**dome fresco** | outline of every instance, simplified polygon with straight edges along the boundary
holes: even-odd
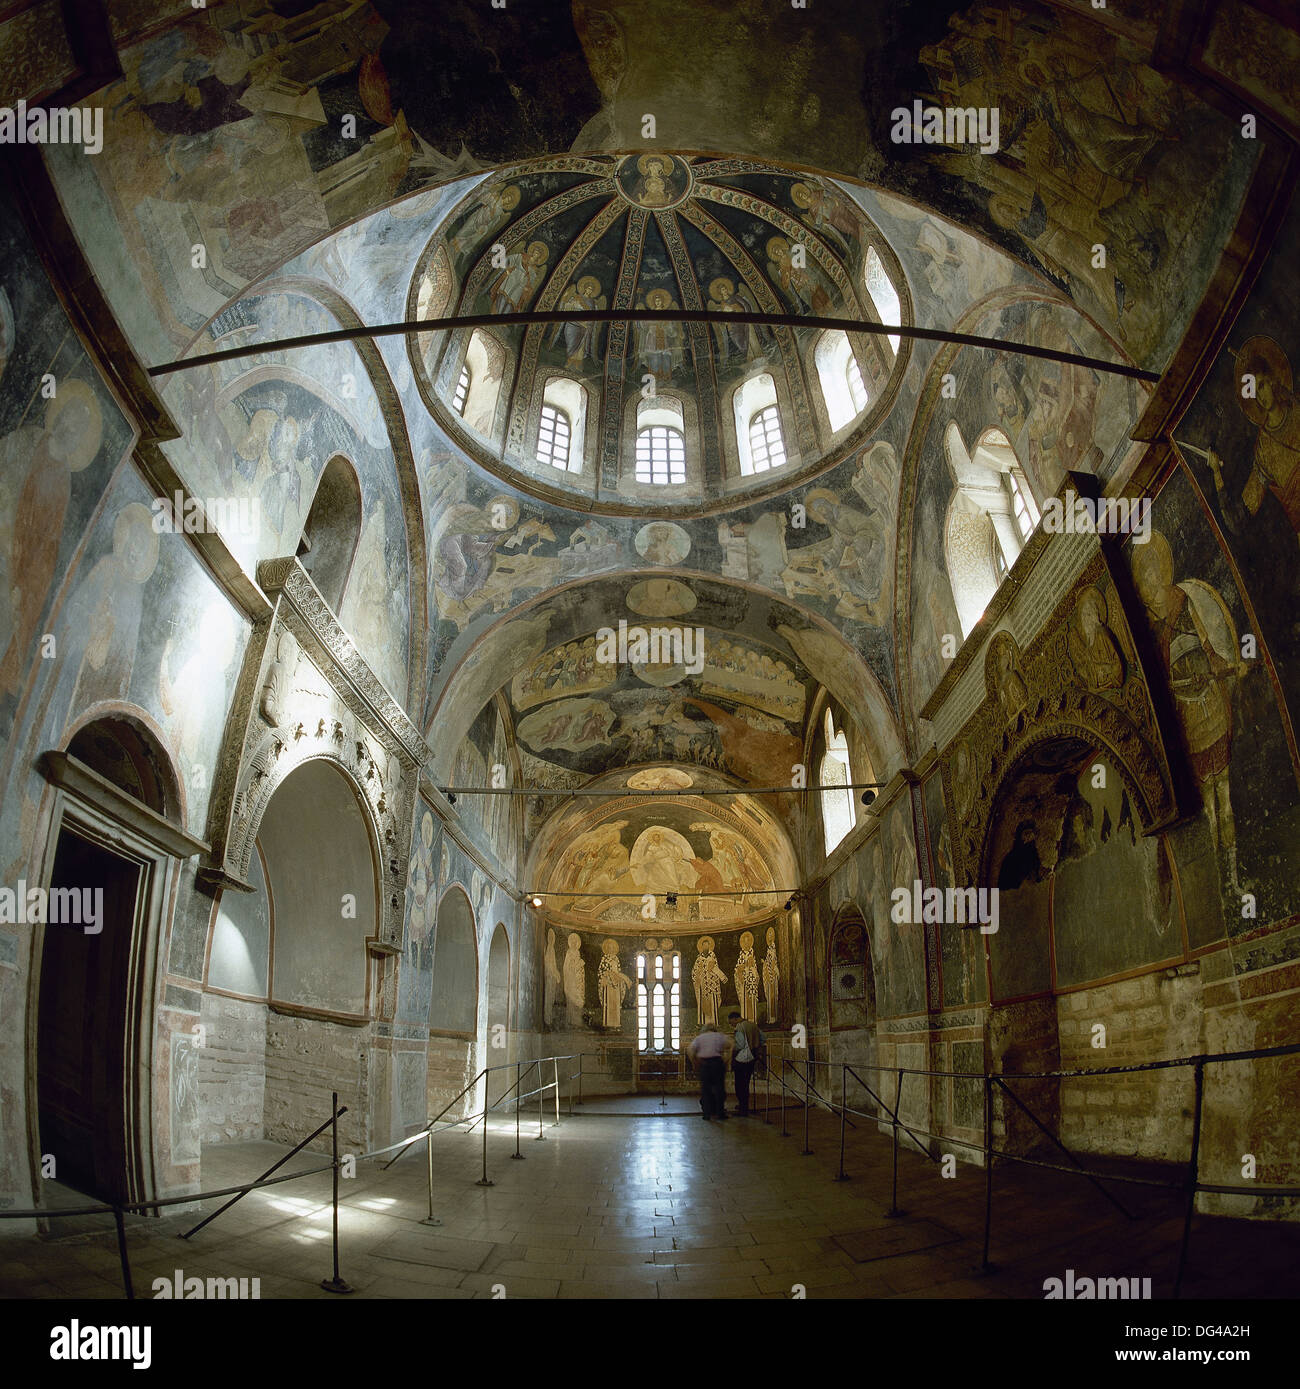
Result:
[[[419,333],[410,340],[415,376],[425,403],[443,427],[479,462],[539,496],[581,495],[590,510],[663,514],[781,490],[843,458],[887,410],[909,349],[896,336],[829,332],[778,324],[659,322],[558,322]],[[704,159],[656,151],[640,155],[540,160],[494,172],[451,210],[421,256],[407,305],[409,318],[628,308],[829,317],[890,323],[910,314],[910,297],[894,251],[855,201],[827,180],[742,159]],[[750,438],[750,421],[769,405],[778,415],[758,441]],[[564,412],[557,458],[554,419],[545,409]]]

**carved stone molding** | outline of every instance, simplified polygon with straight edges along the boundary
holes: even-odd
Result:
[[[330,760],[348,776],[372,831],[381,869],[382,895],[378,942],[383,947],[401,947],[409,835],[419,770],[431,755],[418,730],[369,668],[295,557],[263,562],[257,579],[273,600],[272,618],[255,628],[237,684],[212,799],[209,826],[212,851],[201,877],[212,886],[245,887],[260,819],[276,791],[294,770],[312,760]]]

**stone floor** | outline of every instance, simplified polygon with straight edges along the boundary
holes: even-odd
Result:
[[[436,1137],[434,1204],[443,1225],[427,1228],[426,1163],[419,1147],[385,1173],[372,1161],[359,1164],[356,1178],[342,1181],[341,1274],[362,1298],[666,1298],[791,1298],[801,1287],[808,1298],[1041,1298],[1049,1276],[1151,1277],[1157,1299],[1171,1294],[1181,1232],[1181,1206],[1175,1196],[1129,1185],[1116,1190],[1140,1219],[1126,1219],[1084,1180],[1015,1165],[996,1168],[992,1254],[996,1272],[979,1274],[985,1189],[982,1170],[962,1163],[950,1180],[918,1152],[900,1153],[900,1218],[889,1219],[890,1145],[874,1128],[851,1133],[846,1154],[851,1181],[837,1183],[838,1122],[819,1112],[810,1117],[812,1156],[802,1156],[802,1119],[792,1113],[790,1138],[757,1116],[707,1124],[671,1095],[664,1115],[656,1098],[593,1102],[537,1141],[537,1116],[524,1123],[516,1162],[514,1120],[493,1119],[488,1134],[489,1174],[495,1185],[481,1188],[482,1131],[445,1130]],[[331,1273],[329,1172],[254,1193],[186,1243],[176,1236],[199,1219],[195,1213],[131,1222],[129,1242],[137,1296],[151,1297],[153,1280],[174,1275],[259,1278],[261,1298],[329,1298],[318,1284]],[[1294,1297],[1300,1289],[1300,1227],[1196,1217],[1184,1297]],[[82,1218],[45,1237],[0,1232],[0,1295],[7,1297],[122,1297],[120,1269],[114,1236]],[[205,1150],[202,1181],[209,1188],[253,1178],[286,1150],[273,1143],[246,1143]],[[320,1162],[310,1153],[293,1160],[303,1168]]]

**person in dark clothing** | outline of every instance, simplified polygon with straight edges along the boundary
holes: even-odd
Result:
[[[738,1115],[746,1117],[749,1113],[749,1091],[751,1079],[757,1064],[763,1060],[764,1050],[762,1035],[755,1023],[749,1020],[742,1020],[738,1010],[732,1010],[729,1015],[729,1021],[734,1033],[732,1061]]]
[[[725,1108],[725,1058],[731,1047],[730,1039],[713,1024],[706,1025],[689,1044],[687,1050],[700,1081],[700,1101],[703,1120],[708,1121],[715,1117],[724,1120],[728,1117]]]

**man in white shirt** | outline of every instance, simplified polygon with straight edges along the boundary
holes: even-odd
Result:
[[[697,1036],[689,1043],[687,1050],[700,1081],[700,1101],[703,1119],[708,1122],[714,1117],[724,1120],[728,1117],[725,1108],[725,1084],[726,1060],[732,1046],[730,1039],[714,1025],[706,1023]]]

